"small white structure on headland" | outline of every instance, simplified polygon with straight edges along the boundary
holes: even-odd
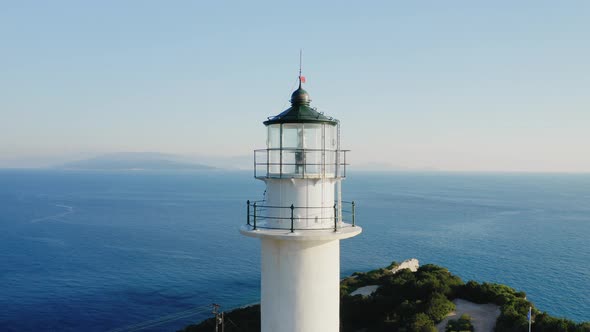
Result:
[[[340,149],[339,121],[318,112],[311,107],[308,93],[301,89],[301,75],[299,88],[291,95],[291,108],[263,122],[267,128],[267,149],[254,151],[255,178],[265,181],[266,187],[265,200],[247,203],[247,224],[240,228],[241,234],[261,239],[261,332],[338,332],[339,325],[340,240],[361,234],[362,229],[354,224],[354,202],[347,203],[341,200],[340,182],[346,175],[346,151]]]
[[[419,260],[415,258],[411,258],[411,259],[406,260],[401,263],[397,266],[390,270],[394,274],[395,274],[401,270],[405,269],[409,269],[411,272],[415,272],[418,270],[419,266]]]
[[[410,259],[406,260],[401,263],[390,270],[389,270],[393,275],[404,269],[408,269],[412,272],[416,272],[419,268],[419,261],[415,257]],[[377,285],[366,285],[368,286],[361,287],[357,289],[349,294],[351,296],[361,295],[362,296],[370,296],[381,286]]]

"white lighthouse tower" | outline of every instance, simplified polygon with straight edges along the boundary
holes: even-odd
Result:
[[[267,148],[254,151],[255,178],[265,181],[266,189],[263,200],[247,202],[247,223],[239,229],[244,235],[261,239],[261,332],[339,332],[340,240],[361,234],[362,229],[354,224],[354,202],[346,202],[341,199],[340,185],[346,174],[346,151],[340,149],[340,133],[338,120],[324,115],[311,107],[309,94],[302,89],[300,76],[299,88],[291,95],[291,108],[263,122],[267,129]]]

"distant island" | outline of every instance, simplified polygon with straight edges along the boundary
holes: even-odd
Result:
[[[527,313],[532,306],[533,332],[590,332],[590,322],[579,323],[563,318],[556,318],[535,308],[533,304],[526,299],[526,294],[515,290],[505,285],[470,281],[466,283],[443,267],[430,264],[419,267],[417,260],[409,260],[400,264],[395,262],[387,267],[363,273],[357,272],[341,281],[341,321],[340,332],[367,332],[398,331],[402,332],[471,331],[523,332],[528,331]],[[225,332],[241,331],[246,332],[260,331],[260,305],[256,305],[233,310],[225,313]],[[178,332],[208,332],[214,330],[214,319],[210,318],[198,324],[188,326]]]
[[[181,160],[181,157],[173,155],[158,153],[132,153],[120,153],[108,154],[88,159],[75,161],[55,166],[54,168],[74,170],[173,170],[177,171],[198,170],[212,170],[217,168],[210,166]]]

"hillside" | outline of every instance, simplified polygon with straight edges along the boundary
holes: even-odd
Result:
[[[530,305],[533,307],[533,330],[539,332],[590,332],[590,322],[578,323],[566,319],[553,317],[535,308],[533,304],[527,300],[524,292],[520,292],[502,284],[480,283],[472,281],[465,283],[458,277],[452,274],[445,268],[431,264],[422,266],[412,273],[408,268],[392,273],[398,264],[394,262],[388,267],[363,273],[355,273],[341,282],[341,332],[415,331],[424,332],[437,331],[435,324],[443,320],[450,313],[456,309],[453,300],[462,299],[478,304],[493,304],[501,310],[495,326],[495,331],[502,332],[528,331],[527,313]],[[260,307],[256,306],[242,308],[226,313],[225,332],[242,331],[260,331]],[[463,315],[460,319],[452,321],[447,331],[473,331],[469,315]],[[214,319],[208,319],[196,325],[187,326],[182,332],[200,332],[211,331],[214,326]],[[360,294],[352,296],[353,291],[365,286],[374,286],[375,291],[366,295]]]

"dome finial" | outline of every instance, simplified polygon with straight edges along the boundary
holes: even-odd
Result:
[[[292,93],[290,102],[291,101],[292,105],[309,105],[311,100],[309,95],[307,91],[306,91],[300,87]]]
[[[302,76],[302,49],[300,49],[300,53],[299,74],[299,86],[297,90],[293,92],[292,96],[291,97],[291,103],[294,105],[309,105],[311,100],[310,99],[309,94],[303,89],[302,88],[302,83],[303,83],[307,82],[304,76]]]

